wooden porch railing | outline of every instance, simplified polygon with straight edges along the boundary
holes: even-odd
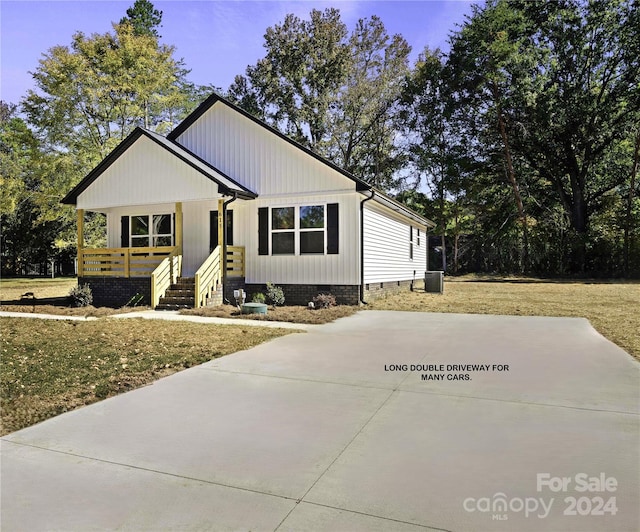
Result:
[[[195,309],[204,306],[211,295],[218,287],[222,280],[221,263],[221,249],[218,245],[200,267],[195,274]]]
[[[245,277],[245,248],[242,246],[227,246],[227,257],[226,274],[230,277]]]
[[[164,259],[179,249],[173,246],[156,247],[113,248],[85,249],[79,250],[79,259],[78,276],[145,277],[149,276]]]
[[[151,274],[151,306],[155,309],[161,298],[172,284],[177,282],[177,278],[181,275],[182,259],[182,255],[178,255],[177,248],[170,255],[162,260],[162,261]]]

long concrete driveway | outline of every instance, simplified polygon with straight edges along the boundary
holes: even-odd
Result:
[[[1,520],[2,532],[54,530],[373,531],[636,531],[640,529],[640,364],[596,332],[585,319],[572,318],[513,317],[366,311],[307,332],[290,335],[174,375],[140,389],[66,414],[2,438]]]

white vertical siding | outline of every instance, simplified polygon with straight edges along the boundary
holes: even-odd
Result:
[[[365,205],[364,218],[364,283],[389,282],[416,278],[421,279],[426,269],[427,243],[425,226],[413,225],[413,259],[410,258],[410,228],[412,224],[409,220],[404,220],[388,209],[368,201]],[[420,244],[418,245],[417,233],[420,229]]]
[[[236,239],[239,245],[246,245],[246,283],[264,283],[268,281],[284,284],[359,284],[359,250],[358,236],[359,210],[358,195],[354,193],[347,194],[291,196],[277,198],[261,199],[244,203],[238,210],[238,219],[243,218],[247,224],[242,233],[245,237]],[[258,255],[258,207],[276,207],[322,204],[326,203],[339,203],[339,253],[334,255],[290,255],[284,256]]]
[[[193,276],[197,270],[209,254],[210,232],[210,210],[217,210],[217,200],[208,201],[188,202],[183,203],[183,276]]]
[[[225,105],[219,101],[207,111],[178,138],[178,142],[226,174],[260,195],[309,194],[330,191],[355,190],[353,181]]]
[[[145,136],[141,137],[123,153],[104,173],[77,197],[77,208],[96,210],[118,206],[152,204],[181,201],[198,200],[217,196],[218,185]]]

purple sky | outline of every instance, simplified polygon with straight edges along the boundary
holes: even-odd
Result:
[[[393,0],[367,1],[336,0],[329,2],[311,0],[299,1],[177,1],[152,1],[155,7],[163,12],[163,24],[159,31],[163,43],[176,46],[175,56],[184,59],[187,67],[191,69],[189,79],[198,84],[211,84],[227,89],[236,74],[244,73],[246,66],[254,63],[264,55],[263,38],[266,28],[282,22],[288,12],[304,19],[313,8],[337,7],[350,31],[359,18],[379,15],[389,34],[401,33],[413,48],[412,62],[425,46],[447,49],[447,37],[470,11],[471,2],[464,0],[425,0],[415,1]],[[110,31],[112,22],[118,22],[135,0],[118,1],[106,0],[28,1],[1,0],[0,5],[0,69],[0,98],[7,102],[17,103],[34,86],[29,72],[36,69],[42,54],[54,45],[69,45],[74,32],[81,31],[88,35]]]

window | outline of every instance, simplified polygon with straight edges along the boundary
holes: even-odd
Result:
[[[138,215],[130,217],[130,243],[131,247],[148,247],[173,246],[173,220],[171,214],[163,214],[157,215]]]
[[[271,220],[272,238],[272,255],[295,254],[295,211],[294,207],[285,207],[281,208],[273,208]]]
[[[413,244],[414,246],[413,239],[413,228],[414,227],[410,226],[409,251],[409,257],[412,261],[413,259]]]
[[[258,251],[260,255],[269,255],[339,254],[338,203],[334,204],[308,205],[286,207],[258,208],[258,235],[259,244]]]
[[[301,206],[299,210],[300,228],[300,254],[317,253],[324,253],[324,249],[325,233],[324,229],[325,225],[325,213],[324,205],[316,205],[314,206]]]

